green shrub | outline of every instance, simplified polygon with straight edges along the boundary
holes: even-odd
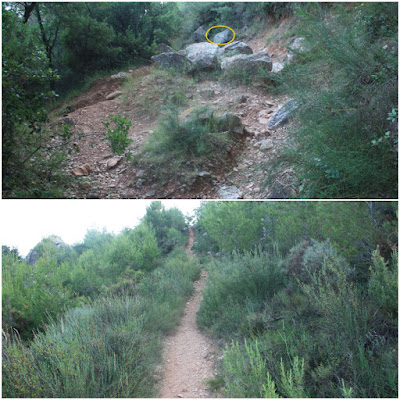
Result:
[[[142,308],[138,299],[127,298],[107,298],[97,301],[93,305],[68,311],[60,322],[51,324],[46,327],[46,333],[37,335],[28,351],[34,361],[35,371],[30,378],[39,382],[38,387],[26,397],[33,397],[35,392],[39,392],[41,397],[130,397],[134,395],[142,397],[151,395],[151,372],[155,365],[160,344],[154,334],[144,331]],[[11,359],[6,348],[5,355],[6,362],[3,366],[3,374],[8,377]],[[2,387],[6,395],[16,389],[14,385]],[[16,342],[13,348],[22,351],[23,344]],[[17,379],[21,380],[26,384],[26,377],[20,374]],[[17,357],[18,352],[10,352],[11,357]]]
[[[257,340],[249,343],[245,340],[243,348],[237,342],[233,342],[231,346],[226,346],[224,350],[222,367],[224,376],[225,385],[223,389],[227,397],[246,398],[255,398],[259,397],[278,398],[275,387],[275,383],[271,379],[270,375],[266,369],[266,365],[259,351]]]
[[[105,272],[111,277],[115,277],[121,274],[128,268],[135,270],[141,269],[149,271],[155,268],[157,264],[157,260],[160,255],[154,231],[151,227],[145,224],[141,224],[132,231],[124,232],[118,236],[109,244],[105,250],[106,255],[109,265],[109,269]]]
[[[397,320],[398,306],[398,260],[397,251],[393,252],[391,265],[389,266],[387,262],[379,255],[379,249],[376,249],[373,253],[373,259],[372,257],[373,264],[370,268],[371,276],[369,282],[368,290],[372,301],[393,319]]]
[[[295,398],[308,397],[305,391],[304,372],[304,359],[300,361],[297,356],[294,357],[289,370],[286,369],[282,358],[280,364],[280,373],[275,377],[271,375],[267,368],[267,363],[265,359],[265,354],[262,353],[257,339],[249,342],[245,339],[243,347],[234,341],[231,346],[226,346],[223,356],[222,368],[224,376],[225,385],[223,389],[226,394],[230,397],[247,398],[255,398],[259,397],[270,398],[277,398],[282,397]]]
[[[53,317],[57,315],[65,309],[65,307],[77,305],[77,299],[74,298],[72,291],[68,288],[63,286],[59,268],[54,258],[45,257],[39,258],[35,266],[28,265],[23,261],[19,261],[13,254],[9,254],[2,257],[2,318],[3,328],[6,332],[11,329],[17,330],[20,336],[24,339],[31,338],[34,330],[35,331],[43,327],[49,316]]]
[[[397,59],[396,50],[391,44],[384,47],[380,39],[372,40],[362,23],[354,23],[354,13],[347,12],[347,8],[338,7],[336,12],[328,18],[323,10],[314,10],[308,13],[302,13],[303,23],[297,34],[304,37],[312,50],[298,61],[286,67],[281,76],[285,93],[290,93],[301,105],[296,115],[298,123],[293,126],[292,132],[294,140],[292,149],[288,148],[286,155],[296,166],[299,179],[303,182],[301,197],[336,198],[397,197],[397,173],[396,130],[388,121],[388,113],[397,106]],[[398,9],[395,4],[386,7]]]
[[[329,257],[325,256],[322,267],[314,272],[309,271],[311,283],[307,284],[302,284],[302,287],[309,297],[313,306],[324,318],[325,323],[324,328],[326,329],[334,343],[338,346],[337,350],[343,352],[349,349],[353,350],[364,343],[366,333],[368,332],[368,316],[365,301],[357,288],[353,283],[348,281],[346,272],[347,266],[341,257],[333,256]]]
[[[232,138],[228,131],[220,129],[214,116],[213,111],[208,108],[204,107],[194,111],[190,118],[180,120],[177,108],[171,108],[162,117],[157,128],[143,147],[138,155],[133,158],[135,163],[151,166],[157,179],[163,181],[168,180],[177,175],[186,176],[187,181],[193,179],[201,169],[206,168],[211,158],[223,158],[227,155]]]
[[[170,253],[175,247],[184,246],[187,242],[188,238],[187,231],[187,225],[184,216],[181,211],[176,208],[166,209],[165,208],[160,201],[153,201],[146,210],[146,214],[142,222],[149,224],[153,228],[157,241],[160,250],[163,255]]]
[[[248,331],[257,328],[258,321],[250,319],[253,314],[264,310],[265,302],[273,297],[284,284],[284,280],[280,260],[259,252],[252,253],[235,254],[231,259],[227,258],[217,262],[211,267],[207,287],[204,292],[204,297],[197,315],[197,321],[200,327],[206,328],[220,335],[236,335],[241,331]]]
[[[182,250],[178,250],[170,255],[163,266],[145,275],[138,278],[135,297],[123,294],[115,295],[97,299],[93,303],[67,311],[59,321],[48,324],[45,328],[45,332],[36,335],[28,347],[14,336],[7,336],[4,344],[3,361],[3,396],[8,397],[109,397],[155,397],[154,367],[162,360],[161,335],[176,327],[179,322],[186,300],[193,290],[193,281],[199,277],[200,269],[197,263]],[[21,363],[21,367],[15,368]]]

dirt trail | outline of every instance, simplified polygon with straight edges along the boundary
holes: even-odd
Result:
[[[207,398],[214,397],[212,391],[208,389],[207,380],[214,377],[214,373],[215,365],[214,361],[216,350],[214,343],[200,332],[196,325],[196,314],[199,308],[202,298],[201,291],[204,286],[207,275],[203,270],[200,280],[196,281],[194,285],[195,291],[191,299],[187,302],[183,318],[179,327],[175,334],[169,338],[166,344],[165,363],[166,361],[163,384],[160,393],[160,398]],[[191,248],[194,240],[194,230],[191,228],[187,251],[192,254]]]

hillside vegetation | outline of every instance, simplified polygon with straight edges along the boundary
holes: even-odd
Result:
[[[208,275],[196,319],[198,327],[220,346],[218,374],[208,382],[209,388],[226,397],[318,397],[369,397],[373,398],[398,397],[398,314],[397,203],[383,202],[204,202],[196,212],[194,249],[198,259],[182,248],[188,243],[188,230],[183,215],[176,209],[165,210],[161,202],[152,202],[139,226],[116,235],[90,230],[82,243],[69,247],[56,237],[45,238],[33,250],[37,254],[36,262],[32,262],[32,253],[24,261],[15,249],[2,248],[2,321],[3,325],[2,382],[3,397],[158,397],[167,359],[162,360],[166,334],[171,334],[180,323],[184,307],[203,268],[203,279]],[[185,360],[190,370],[196,371],[195,361],[186,355]],[[178,358],[175,365],[184,365]]]
[[[198,210],[197,237],[196,247],[209,274],[208,282],[197,318],[199,326],[220,340],[223,350],[219,376],[210,383],[228,397],[250,398],[255,397],[323,397],[398,397],[398,314],[397,205],[386,203],[333,203],[207,202]]]
[[[217,176],[228,174],[232,161],[248,156],[242,139],[225,129],[200,119],[185,127],[176,117],[194,98],[204,81],[211,87],[216,85],[243,93],[257,90],[257,104],[279,95],[280,102],[291,97],[297,106],[281,147],[276,145],[280,138],[272,136],[273,157],[263,153],[251,155],[249,161],[260,169],[260,191],[281,181],[283,171],[292,171],[290,181],[285,183],[294,190],[266,192],[268,197],[333,198],[397,198],[397,114],[398,77],[397,3],[131,3],[6,3],[2,3],[3,62],[3,197],[74,197],[70,189],[76,185],[68,169],[71,153],[82,151],[86,157],[92,147],[107,143],[111,154],[119,155],[131,170],[132,142],[144,142],[133,161],[139,170],[152,169],[152,165],[159,165],[159,171],[154,171],[154,186],[171,185],[179,178],[187,186],[203,171]],[[260,51],[268,50],[277,69],[270,70],[261,68],[255,73],[242,69],[203,71],[187,66],[171,71],[162,71],[154,65],[149,70],[159,78],[149,81],[142,69],[158,51],[158,44],[170,45],[172,51],[182,50],[194,41],[193,34],[197,28],[224,25],[235,27],[237,41],[250,42]],[[75,130],[71,112],[94,102],[83,95],[93,83],[99,87],[113,74],[128,70],[109,85],[109,92],[121,89],[118,79],[123,79],[123,105],[115,108],[110,106],[100,114],[90,115],[93,130]],[[224,112],[226,107],[250,122],[259,118],[246,106],[241,112],[221,95],[215,111]],[[139,138],[138,127],[145,122],[147,131],[155,131],[147,138]],[[130,175],[123,182],[126,188],[133,184]],[[105,101],[104,93],[96,93],[97,101]],[[256,111],[269,116],[267,107]],[[146,197],[136,192],[125,196]],[[264,126],[262,136],[271,134]],[[85,137],[88,147],[80,146]]]
[[[4,397],[155,397],[160,376],[155,369],[162,359],[162,337],[178,324],[186,301],[193,289],[193,281],[199,277],[200,269],[199,264],[184,251],[188,236],[185,219],[178,209],[165,210],[161,203],[152,203],[141,223],[134,230],[127,229],[117,236],[104,232],[88,231],[82,244],[57,250],[51,239],[45,239],[34,248],[39,256],[35,264],[29,265],[13,251],[3,247],[3,290],[2,295],[3,357],[2,392]]]

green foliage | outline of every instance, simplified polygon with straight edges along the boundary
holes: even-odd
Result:
[[[299,123],[293,126],[293,150],[288,150],[287,155],[298,171],[299,178],[303,183],[302,197],[334,198],[397,197],[397,153],[395,149],[396,133],[384,134],[391,131],[387,117],[389,111],[397,107],[397,61],[396,46],[389,40],[385,46],[381,35],[373,40],[365,27],[366,14],[359,23],[355,22],[355,15],[346,8],[337,7],[335,14],[327,18],[324,10],[314,6],[310,12],[300,12],[303,23],[296,35],[304,37],[311,51],[301,55],[299,61],[287,66],[280,76],[283,90],[299,100],[301,107],[296,115]],[[379,9],[385,9],[386,19],[390,14],[391,25],[397,18],[397,4],[383,3],[376,7],[364,7],[371,19],[380,18],[375,12]],[[392,37],[394,41],[397,30],[397,22],[391,26]]]
[[[272,398],[277,398],[281,397],[276,392],[275,384],[267,370],[265,362],[258,348],[257,340],[249,343],[245,340],[243,348],[237,342],[233,342],[231,346],[226,345],[223,357],[223,363],[222,367],[224,372],[225,385],[223,389],[227,397],[244,398],[255,398],[259,397]]]
[[[376,304],[393,319],[397,319],[398,307],[398,258],[397,251],[393,252],[391,266],[389,267],[388,262],[385,262],[384,258],[379,254],[379,248],[373,252],[373,256],[372,258],[373,264],[370,268],[371,277],[370,277],[368,289],[369,293],[375,304]]]
[[[163,254],[169,254],[175,247],[182,246],[187,243],[187,228],[184,216],[181,211],[176,208],[166,209],[161,202],[155,201],[150,204],[146,211],[146,214],[143,219],[143,222],[153,228],[157,243],[159,248]]]
[[[360,22],[365,28],[367,32],[372,39],[383,37],[392,37],[397,34],[397,25],[398,21],[397,17],[398,11],[398,5],[395,3],[392,4],[388,3],[382,3],[374,2],[372,3],[362,3],[357,6],[358,12],[358,17]]]
[[[308,271],[310,274],[311,283],[302,285],[303,290],[306,292],[316,310],[323,315],[326,323],[325,327],[332,334],[332,338],[342,349],[342,351],[346,351],[348,346],[352,349],[363,343],[366,334],[368,330],[368,315],[364,300],[354,284],[347,279],[347,273],[348,268],[341,258],[333,255],[326,255],[323,260],[323,264],[319,270],[313,273],[308,265]]]
[[[43,151],[41,147],[46,138],[42,128],[47,120],[46,103],[55,97],[55,93],[51,89],[51,85],[58,77],[55,72],[48,66],[48,61],[44,47],[27,24],[23,24],[20,18],[15,15],[15,11],[2,3],[2,36],[5,40],[2,49],[2,86],[3,90],[2,113],[2,123],[3,189],[5,197],[61,197],[60,188],[64,188],[68,181],[61,169],[64,159],[63,155],[57,152],[47,153]]]
[[[367,397],[397,397],[397,334],[397,251],[393,255],[393,260],[389,262],[388,249],[395,249],[396,212],[397,204],[373,202],[347,203],[288,203],[227,202],[203,204],[198,213],[198,223],[203,232],[213,236],[218,244],[218,250],[229,248],[230,243],[258,243],[265,251],[251,256],[243,250],[238,254],[208,264],[209,277],[197,319],[198,324],[224,343],[234,341],[232,345],[225,348],[219,376],[224,383],[222,389],[230,397]],[[283,248],[286,258],[282,263],[275,245]],[[380,254],[374,249],[378,243],[385,243],[385,251]],[[254,226],[246,232],[241,226]]]
[[[173,329],[179,321],[186,300],[193,290],[193,280],[198,278],[200,270],[196,262],[181,251],[170,255],[163,267],[146,276],[139,285],[139,296],[132,297],[124,295],[100,298],[91,304],[67,311],[61,320],[47,325],[44,333],[38,334],[28,347],[14,337],[7,337],[5,345],[3,364],[3,394],[8,397],[155,397],[154,367],[161,361],[161,335]],[[21,368],[14,368],[22,362]]]
[[[61,39],[65,51],[64,58],[65,64],[76,74],[83,76],[89,72],[97,69],[108,68],[112,67],[112,60],[115,59],[122,50],[121,48],[112,46],[112,44],[115,39],[115,33],[113,28],[104,21],[99,20],[84,11],[82,5],[74,5],[74,9],[71,13],[66,15],[67,20],[65,26]],[[80,39],[85,36],[85,40]]]
[[[291,398],[300,398],[307,397],[304,390],[304,359],[300,362],[297,356],[292,360],[293,368],[288,371],[285,370],[285,368],[282,358],[281,361],[281,380],[282,390],[286,397]]]
[[[225,158],[227,154],[229,145],[232,144],[232,137],[230,133],[219,126],[212,110],[206,107],[195,110],[188,118],[180,118],[177,108],[170,108],[161,118],[158,126],[138,155],[134,157],[134,162],[139,164],[151,165],[158,179],[162,181],[169,180],[178,173],[185,176],[189,180],[194,178],[200,170],[205,168],[211,158]]]
[[[210,267],[209,282],[204,292],[204,298],[197,316],[199,326],[213,331],[219,335],[229,334],[234,335],[245,332],[250,333],[254,330],[263,329],[267,321],[260,320],[256,317],[264,312],[264,303],[283,287],[284,281],[280,260],[257,251],[252,254],[246,253],[242,255],[234,254],[232,258],[214,262]]]
[[[156,335],[146,330],[142,305],[139,299],[127,297],[111,297],[99,300],[90,305],[67,312],[59,323],[52,323],[46,327],[46,333],[37,335],[28,350],[20,341],[12,341],[5,351],[5,361],[3,365],[3,374],[6,378],[3,382],[3,393],[7,396],[20,397],[25,393],[27,397],[101,397],[141,397],[152,396],[151,386],[152,382],[151,372],[155,366],[160,345]],[[30,362],[29,366],[34,368],[30,377],[12,368],[13,362],[20,362],[23,352],[28,353]],[[37,383],[35,388],[32,382]]]
[[[107,130],[105,134],[106,138],[110,143],[111,151],[116,154],[121,155],[125,152],[126,148],[133,140],[128,138],[129,128],[132,124],[132,122],[125,119],[119,115],[115,116],[110,114],[108,117],[109,121],[103,123]],[[110,129],[110,124],[114,124],[114,129]]]
[[[229,397],[248,398],[280,398],[279,392],[288,398],[297,398],[308,397],[305,392],[304,385],[304,359],[300,361],[298,357],[294,357],[291,369],[286,370],[282,358],[280,365],[280,372],[278,389],[267,368],[267,365],[262,353],[259,348],[258,340],[256,339],[249,342],[245,339],[243,347],[233,341],[232,346],[226,346],[223,357],[223,363],[222,367],[224,374],[225,382],[224,391]]]
[[[24,262],[18,260],[13,254],[3,255],[2,262],[2,320],[3,328],[6,332],[11,329],[17,330],[20,335],[23,339],[32,337],[32,332],[42,327],[47,320],[49,316],[56,316],[67,307],[76,306],[78,303],[70,289],[63,286],[60,277],[60,270],[57,266],[56,258],[46,257],[39,258],[34,268]]]
[[[151,227],[145,224],[141,224],[132,231],[124,232],[114,239],[105,249],[105,253],[110,266],[107,272],[111,277],[120,275],[128,268],[135,270],[142,269],[140,270],[149,271],[155,268],[160,254],[155,233]]]

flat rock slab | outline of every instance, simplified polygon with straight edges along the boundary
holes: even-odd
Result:
[[[222,199],[238,199],[242,197],[242,192],[235,186],[231,186],[225,185],[221,187],[220,186],[218,193],[219,198]]]
[[[286,103],[277,109],[275,113],[270,117],[269,122],[268,129],[275,130],[278,126],[283,125],[288,122],[288,120],[296,109],[297,109],[299,105],[298,104],[295,100],[291,100]]]

